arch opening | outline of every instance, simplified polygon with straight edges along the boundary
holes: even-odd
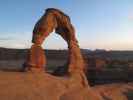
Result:
[[[46,69],[45,67],[46,72],[50,73],[50,74],[58,76],[62,76],[66,73],[67,73],[68,68],[67,68],[66,64],[67,66],[68,58],[68,50],[67,46],[68,46],[65,40],[59,35],[54,32],[52,32],[46,39],[44,44],[43,42],[43,48],[45,48],[46,61]]]

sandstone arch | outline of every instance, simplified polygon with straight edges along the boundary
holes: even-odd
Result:
[[[46,64],[46,59],[44,54],[43,54],[44,52],[41,46],[43,42],[52,31],[55,30],[56,33],[60,35],[66,41],[68,45],[69,54],[68,61],[68,71],[69,73],[73,73],[78,71],[79,72],[83,72],[84,68],[84,63],[83,58],[81,54],[80,50],[75,34],[75,30],[72,24],[71,23],[69,16],[68,16],[61,11],[57,9],[51,8],[47,8],[49,9],[46,9],[45,13],[38,21],[35,25],[34,30],[33,28],[33,33],[32,42],[33,44],[29,52],[25,65],[29,70],[36,69],[43,70],[43,66],[47,65]]]

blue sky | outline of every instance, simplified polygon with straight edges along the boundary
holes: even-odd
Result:
[[[133,0],[1,0],[0,3],[0,47],[15,48],[29,48],[31,45],[32,30],[36,22],[41,16],[45,11],[46,8],[50,8],[52,7],[60,9],[70,16],[73,24],[75,27],[76,31],[76,35],[78,39],[81,48],[93,49],[97,49],[118,50],[133,50]],[[46,40],[43,45],[44,48],[51,49],[62,49],[67,48],[67,44],[63,40],[61,37],[54,33],[51,33],[51,34]]]

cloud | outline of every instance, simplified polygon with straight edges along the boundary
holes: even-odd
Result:
[[[31,43],[27,41],[23,41],[15,40],[9,40],[7,41],[0,41],[0,47],[11,48],[21,48],[19,49],[25,48],[29,48],[31,45]]]
[[[22,33],[0,33],[1,37],[0,38],[0,47],[13,48],[29,48],[31,44],[31,34],[29,32],[26,32]]]
[[[7,40],[13,40],[13,38],[9,37],[0,37],[0,41]]]

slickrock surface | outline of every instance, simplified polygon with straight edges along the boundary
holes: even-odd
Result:
[[[87,85],[86,87],[82,85],[82,83],[73,77],[57,77],[41,72],[36,72],[32,73],[32,72],[27,73],[15,72],[0,72],[0,93],[0,99],[3,100],[90,100],[99,100],[97,95],[91,91],[90,90],[90,89]]]
[[[114,84],[102,85],[93,87],[93,90],[101,95],[104,99],[102,100],[133,100],[133,83],[132,82],[130,83],[122,83]]]
[[[41,72],[33,72],[35,73],[29,72],[0,72],[0,99],[3,100],[133,100],[133,83],[123,84],[117,84],[103,85],[92,87],[87,86],[83,85],[81,81],[76,79],[77,77],[78,79],[78,75],[72,76],[61,77],[57,77]]]

